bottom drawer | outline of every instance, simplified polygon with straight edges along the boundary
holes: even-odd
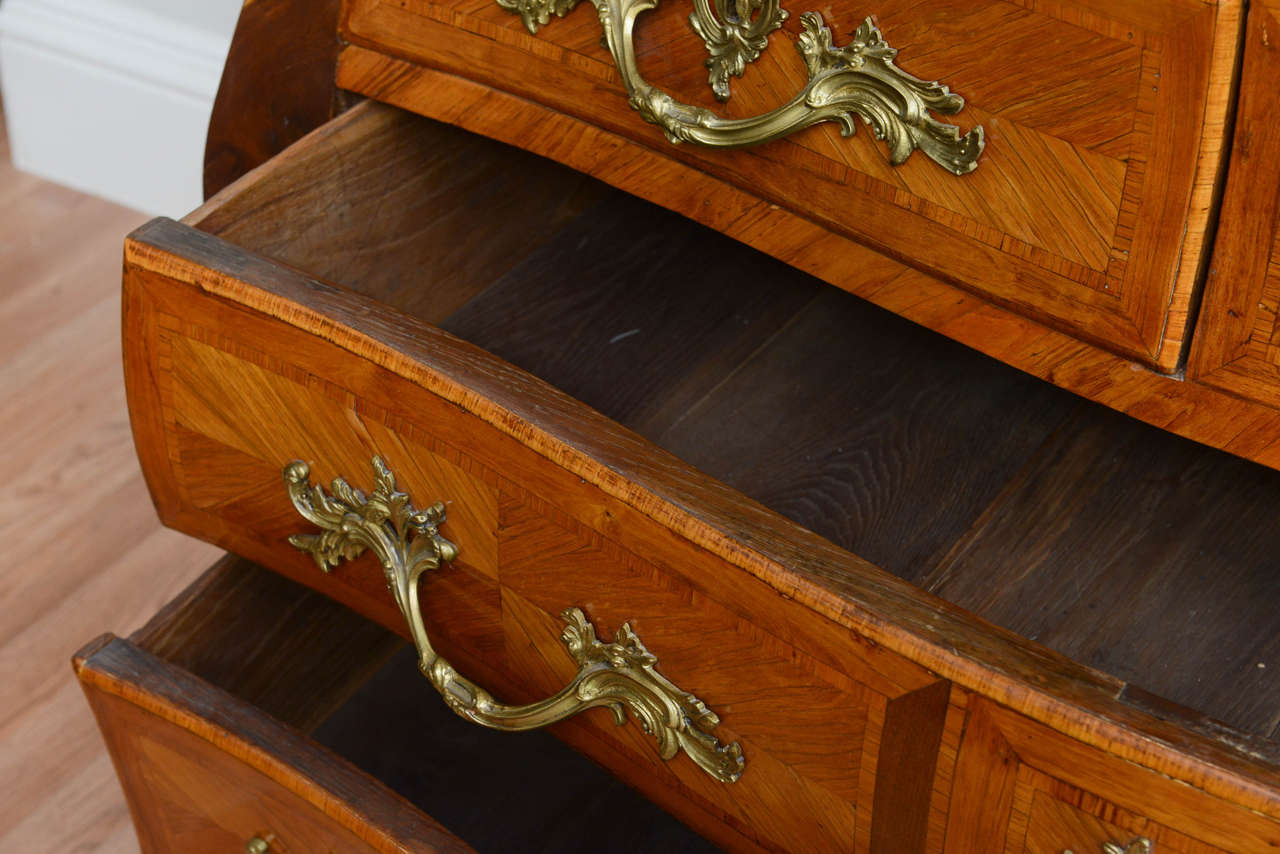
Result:
[[[144,852],[278,852],[649,851],[704,852],[715,848],[546,734],[509,735],[481,730],[453,716],[416,672],[414,658],[398,638],[331,601],[240,559],[226,558],[128,640],[105,635],[78,653],[74,664],[118,771]]]

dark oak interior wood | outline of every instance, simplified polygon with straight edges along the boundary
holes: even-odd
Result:
[[[330,279],[435,323],[535,374],[780,513],[905,579],[1150,693],[1187,706],[1252,734],[1274,738],[1280,718],[1280,663],[1274,656],[1280,631],[1280,527],[1269,524],[1280,501],[1280,474],[1117,415],[900,319],[703,227],[519,151],[377,106],[377,122],[339,120],[329,137],[367,133],[370,148],[391,129],[404,146],[381,158],[349,158],[343,146],[322,143],[273,166],[246,194],[213,200],[187,222],[245,247]],[[450,221],[464,211],[467,223],[487,222],[481,252]],[[376,220],[379,233],[404,239],[363,252],[331,251],[360,245]],[[432,154],[444,147],[467,154],[444,163]]]
[[[506,146],[435,123],[413,121],[395,111],[370,109],[365,104],[354,117],[345,116],[316,132],[315,139],[330,156],[297,158],[291,151],[260,173],[261,179],[216,196],[184,220],[234,242],[333,282],[357,282],[394,308],[436,321],[446,317],[610,191],[596,181],[549,161],[524,156],[523,168],[513,169],[504,162]],[[430,270],[430,285],[423,288],[424,270]]]
[[[545,732],[511,734],[491,732],[454,716],[417,670],[415,655],[406,649],[367,683],[355,696],[312,734],[315,739],[384,782],[457,833],[480,852],[591,852],[605,850],[634,854],[666,850],[678,854],[707,854],[719,850],[598,767]],[[372,732],[368,722],[379,720],[381,733]],[[386,733],[398,734],[392,747]]]
[[[335,31],[341,0],[246,0],[236,27],[212,113],[206,144],[203,183],[207,198],[330,119],[348,97],[333,84],[340,42]]]
[[[264,571],[241,559],[227,555],[129,638],[133,644],[232,694],[301,731],[309,732],[344,702],[404,644],[397,636],[317,593],[301,590],[290,580]]]

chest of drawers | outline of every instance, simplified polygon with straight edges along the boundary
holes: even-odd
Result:
[[[592,71],[590,15],[565,18],[561,40],[542,43],[502,9],[351,1],[329,28],[313,23],[327,6],[260,2],[247,6],[211,137],[210,173],[259,160],[253,136],[297,135],[331,110],[331,82],[528,148],[757,245],[790,267],[549,161],[370,101],[345,112],[228,186],[181,223],[158,220],[130,237],[125,256],[125,368],[138,451],[162,519],[322,592],[418,643],[426,669],[463,712],[490,721],[466,684],[432,670],[438,655],[509,703],[536,703],[576,677],[561,612],[578,607],[606,645],[637,635],[678,697],[690,691],[716,718],[685,705],[674,726],[721,758],[740,751],[742,766],[710,774],[687,743],[658,755],[664,727],[616,726],[601,709],[556,723],[556,734],[714,842],[730,850],[1055,851],[1150,845],[1158,851],[1264,851],[1280,843],[1280,778],[1271,741],[1275,703],[1265,667],[1277,630],[1265,530],[1233,556],[1203,557],[1216,535],[1265,524],[1279,491],[1270,473],[1110,415],[885,314],[800,272],[807,271],[1050,379],[1148,421],[1267,462],[1275,427],[1264,400],[1158,372],[1178,367],[1206,265],[1204,322],[1229,308],[1218,283],[1249,247],[1208,250],[1218,197],[1226,186],[1219,245],[1257,217],[1241,186],[1262,163],[1246,152],[1224,185],[1221,175],[1241,21],[1234,4],[1151,5],[1129,11],[1069,4],[926,4],[918,32],[885,11],[884,36],[920,53],[947,27],[967,34],[983,21],[1045,41],[1035,49],[1123,77],[1133,110],[1087,104],[1129,131],[1070,126],[1065,109],[1099,87],[1057,67],[1059,102],[959,113],[986,128],[987,149],[974,172],[956,177],[918,155],[891,172],[870,133],[847,141],[813,135],[744,152],[672,151],[629,111],[613,77]],[[1014,217],[1013,199],[1070,218],[1087,196],[1067,149],[1115,161],[1116,223],[1094,259],[1107,271],[1083,315],[1053,309],[1080,281],[1039,302],[1009,295],[1008,285],[1049,295],[1045,269],[1069,269],[1009,239],[982,250],[984,234],[942,214],[936,196],[976,217]],[[270,104],[305,72],[323,80],[259,123],[219,121],[237,102],[236,58],[258,26],[315,40],[318,60],[250,77],[256,103]],[[388,596],[395,561],[395,491],[421,511],[441,500],[444,518],[419,516],[405,543],[448,539],[415,593]],[[1245,96],[1266,79],[1269,17],[1260,5],[1244,32]],[[110,645],[80,665],[86,682],[125,701],[148,695],[101,676]],[[324,574],[290,536],[318,534],[335,527]],[[1235,148],[1250,148],[1263,105],[1243,97]],[[124,777],[147,774],[125,734],[108,735]],[[492,76],[519,50],[533,56],[516,82],[500,85]],[[979,95],[991,70],[984,48],[962,65]],[[684,73],[650,58],[645,78],[675,89]],[[1137,305],[1135,336],[1125,343],[1104,328]],[[852,145],[861,165],[823,166],[832,145]],[[1017,174],[1007,159],[1034,141],[1040,154]],[[743,76],[741,110],[770,107]],[[1237,505],[1195,507],[1235,485]],[[345,546],[358,531],[384,564]],[[165,712],[206,742],[214,728]],[[912,192],[883,195],[871,185],[900,179]],[[99,713],[111,733],[135,712]],[[282,23],[293,13],[311,22],[311,35]],[[378,836],[377,851],[417,844]],[[1144,263],[1114,262],[1144,244]],[[340,513],[298,512],[334,500]],[[1045,225],[1024,210],[1020,229]]]

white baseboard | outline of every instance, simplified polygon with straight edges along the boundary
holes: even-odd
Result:
[[[21,169],[148,213],[181,216],[201,202],[203,149],[207,125],[240,0],[217,0],[232,5],[221,31],[180,21],[182,3],[173,3],[173,18],[143,10],[125,0],[5,0],[0,7],[0,84],[14,164]]]

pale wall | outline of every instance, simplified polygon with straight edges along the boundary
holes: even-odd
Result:
[[[242,0],[5,0],[0,5],[0,81],[14,161],[18,168],[149,213],[180,217],[200,202],[203,148],[209,113]]]

